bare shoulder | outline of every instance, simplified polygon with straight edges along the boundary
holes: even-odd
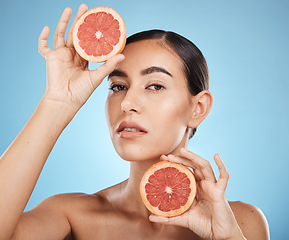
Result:
[[[229,202],[230,206],[241,229],[244,235],[248,240],[251,239],[256,239],[265,240],[270,239],[268,222],[265,216],[261,210],[257,207],[253,205],[239,201],[235,201],[237,202]]]
[[[44,232],[46,232],[49,239],[63,239],[69,235],[72,230],[71,221],[76,215],[84,210],[90,211],[91,209],[96,210],[101,208],[101,198],[95,195],[92,195],[80,193],[71,193],[69,194],[63,194],[55,195],[44,200],[32,209],[24,213],[21,217],[14,236],[14,239],[40,239]]]
[[[75,208],[76,207],[82,206],[83,203],[86,203],[88,207],[94,206],[96,207],[101,206],[104,201],[104,199],[97,194],[76,193],[64,193],[66,194],[61,194],[55,195],[47,199],[47,201],[51,203],[48,204],[56,205],[69,211],[71,207]]]
[[[67,216],[69,215],[69,213],[72,209],[76,210],[80,207],[90,207],[94,206],[96,208],[101,206],[102,200],[98,195],[94,194],[94,195],[82,193],[66,193],[64,194],[60,194],[52,196],[46,199],[39,204],[33,209],[31,210],[32,212],[41,211],[55,211],[63,214]]]
[[[46,205],[45,209],[49,209],[51,208],[60,213],[68,219],[71,224],[72,219],[77,217],[80,214],[84,214],[90,212],[97,212],[105,208],[107,204],[107,201],[101,196],[97,194],[75,193],[65,193],[67,194],[63,194],[55,195],[45,200],[41,203],[45,206]]]

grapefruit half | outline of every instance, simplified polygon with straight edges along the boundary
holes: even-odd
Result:
[[[142,200],[145,205],[149,211],[156,215],[167,217],[171,217],[179,215],[183,213],[190,207],[194,200],[196,193],[196,182],[193,173],[186,167],[182,165],[175,163],[167,161],[162,161],[155,164],[148,169],[144,175],[141,181],[140,186],[140,192]]]
[[[85,59],[92,62],[103,62],[114,55],[120,53],[123,49],[125,45],[126,41],[126,30],[124,22],[120,15],[116,11],[111,8],[107,7],[97,7],[87,11],[79,18],[74,27],[73,32],[73,42],[75,49],[80,56]]]

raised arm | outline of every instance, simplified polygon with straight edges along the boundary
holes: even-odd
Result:
[[[86,5],[82,4],[79,8],[71,28],[68,33],[66,43],[64,37],[71,14],[71,8],[65,9],[59,21],[54,37],[54,51],[47,47],[47,40],[49,33],[49,28],[45,26],[39,38],[39,52],[46,59],[47,67],[47,87],[44,95],[32,116],[19,134],[2,156],[0,160],[0,240],[4,240],[13,239],[15,232],[23,239],[30,239],[25,228],[30,225],[38,229],[49,228],[49,224],[55,226],[58,219],[60,228],[51,230],[45,232],[52,235],[44,239],[57,239],[66,235],[70,229],[68,223],[63,216],[53,215],[56,221],[34,221],[37,219],[42,219],[42,217],[36,215],[44,212],[40,210],[35,211],[36,216],[25,217],[23,212],[35,186],[44,165],[56,141],[61,133],[77,112],[101,82],[115,67],[124,58],[122,54],[113,57],[95,71],[88,71],[88,62],[83,59],[75,52],[72,41],[72,29],[76,21],[87,9]],[[45,202],[40,208],[45,209]],[[51,200],[47,202],[53,203],[57,201]]]

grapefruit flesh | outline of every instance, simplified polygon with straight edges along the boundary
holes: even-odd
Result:
[[[85,59],[92,62],[103,62],[114,55],[120,53],[123,49],[125,45],[126,41],[126,30],[124,22],[120,15],[116,11],[111,8],[107,7],[97,7],[92,9],[91,9],[82,15],[78,20],[74,27],[73,32],[73,42],[75,49],[80,56]]]
[[[141,197],[145,205],[152,213],[160,216],[171,217],[179,215],[183,213],[190,207],[194,200],[196,193],[196,184],[194,176],[192,172],[187,168],[185,166],[167,161],[162,161],[155,164],[147,170],[143,177],[141,181],[140,187],[140,191]]]

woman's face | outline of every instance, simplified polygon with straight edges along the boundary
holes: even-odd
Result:
[[[124,61],[120,63],[114,72],[109,76],[109,91],[106,104],[106,115],[111,138],[114,146],[119,155],[125,160],[134,161],[150,160],[159,158],[163,154],[168,154],[177,151],[180,147],[184,147],[187,141],[187,127],[192,114],[192,97],[189,92],[187,86],[187,81],[183,71],[183,64],[177,55],[161,44],[156,40],[145,40],[133,43],[126,46],[123,52],[125,56]]]

